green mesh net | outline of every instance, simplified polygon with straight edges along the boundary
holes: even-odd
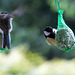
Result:
[[[63,18],[63,10],[58,10],[58,22],[57,31],[55,37],[56,46],[61,50],[68,52],[74,47],[75,40],[74,39],[74,34],[72,30],[67,26]]]

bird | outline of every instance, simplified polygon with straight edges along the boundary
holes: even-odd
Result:
[[[2,48],[8,47],[6,48],[10,49],[10,39],[9,35],[10,37],[10,33],[12,30],[12,18],[7,16],[10,15],[8,13],[4,11],[5,12],[1,12],[0,17],[0,31],[2,34],[2,39],[3,37],[2,41],[3,39],[2,44]]]
[[[2,34],[2,47],[3,49],[7,47],[9,50],[10,48],[10,32],[11,32],[13,28],[12,27],[12,22],[13,18],[18,17],[23,15],[27,10],[25,9],[28,9],[22,6],[21,6],[19,7],[11,13],[9,13],[5,11],[1,12],[0,15],[0,31]]]
[[[57,29],[50,27],[52,26],[47,26],[44,30],[44,35],[48,44],[48,45],[52,45],[56,46],[55,41],[55,35],[57,31]]]

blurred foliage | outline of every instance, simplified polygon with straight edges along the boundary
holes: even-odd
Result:
[[[57,14],[55,5],[55,1],[53,0],[14,0],[16,1],[12,0],[0,0],[0,12],[2,11],[6,11],[10,13],[17,8],[22,4],[28,7],[28,10],[23,16],[14,18],[13,21],[13,31],[11,33],[12,41],[11,45],[11,49],[14,47],[26,44],[29,48],[28,51],[36,54],[37,53],[41,56],[42,56],[46,59],[51,59],[55,57],[63,58],[68,59],[74,58],[75,56],[75,47],[71,52],[67,53],[62,51],[53,46],[49,46],[46,42],[46,40],[43,34],[43,31],[46,26],[51,26],[55,28],[57,27]],[[74,22],[75,16],[74,18],[75,9],[74,11],[75,5],[74,6],[75,1],[73,0],[60,0],[60,5],[62,10],[63,8],[64,12],[64,18],[66,22],[66,23],[75,33],[75,25],[74,27],[75,21]],[[5,52],[4,50],[4,53],[9,54],[11,50],[6,50]],[[37,55],[35,56],[36,55],[32,55],[32,57],[37,57]],[[30,57],[31,56],[27,56],[28,60]],[[37,59],[34,61],[37,61],[38,57]],[[33,60],[31,59],[30,59],[31,61]],[[29,54],[31,54],[30,52]]]
[[[24,75],[28,73],[33,69],[36,67],[39,67],[44,61],[45,63],[45,59],[41,56],[36,53],[33,53],[29,51],[28,53],[28,51],[29,49],[27,45],[23,45],[21,46],[21,45],[14,48],[10,51],[10,54],[6,55],[8,54],[4,54],[0,55],[0,75]]]
[[[51,60],[48,61],[44,60],[46,59],[36,53],[28,52],[29,49],[27,45],[21,45],[19,46],[18,46],[12,49],[8,55],[3,53],[4,54],[0,54],[0,75],[75,75],[75,59],[67,60],[55,58]]]

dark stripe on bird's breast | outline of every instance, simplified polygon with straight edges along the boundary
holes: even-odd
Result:
[[[52,33],[47,37],[51,38],[55,38],[55,33]]]
[[[9,20],[7,19],[8,20],[4,19],[2,20],[0,20],[0,28],[4,31],[9,30],[11,28],[9,24],[10,24]]]

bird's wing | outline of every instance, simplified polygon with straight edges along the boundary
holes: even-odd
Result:
[[[20,5],[22,6],[20,6],[9,15],[9,17],[13,17],[11,18],[22,16],[26,11],[27,13],[28,7],[26,6]]]

